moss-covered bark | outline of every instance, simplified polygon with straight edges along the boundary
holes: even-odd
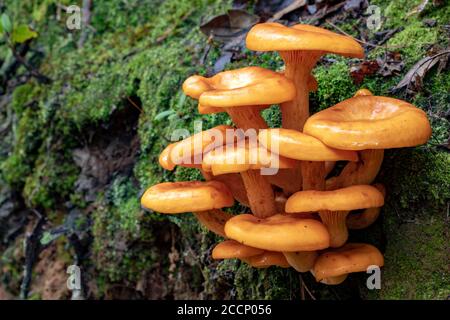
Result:
[[[209,251],[218,238],[201,228],[190,214],[167,217],[142,211],[139,206],[139,194],[149,186],[160,181],[201,179],[199,173],[193,169],[179,168],[172,173],[158,167],[157,156],[167,144],[173,129],[186,128],[192,133],[194,120],[202,120],[204,128],[231,122],[226,115],[201,116],[196,111],[196,103],[182,94],[181,82],[193,73],[204,74],[214,64],[221,51],[213,45],[205,62],[199,63],[209,44],[198,28],[201,22],[228,9],[231,1],[197,0],[137,1],[111,1],[93,7],[92,29],[70,32],[65,29],[63,20],[56,20],[56,4],[52,1],[18,1],[6,0],[6,10],[17,21],[34,24],[40,36],[31,44],[45,52],[40,71],[54,80],[51,85],[40,84],[34,78],[6,93],[12,97],[8,106],[15,115],[14,123],[2,144],[0,156],[1,182],[21,194],[25,205],[45,212],[49,218],[47,229],[61,224],[74,209],[80,211],[88,222],[79,227],[88,228],[87,247],[91,253],[83,264],[88,271],[90,297],[123,297],[116,288],[127,288],[128,297],[182,298],[291,299],[300,297],[300,279],[296,272],[280,269],[254,270],[236,261],[213,262]],[[410,149],[388,151],[378,181],[386,184],[388,197],[380,221],[368,229],[352,233],[350,238],[375,244],[385,253],[386,265],[383,270],[381,291],[368,291],[365,287],[365,275],[352,275],[343,285],[331,288],[316,283],[308,273],[302,277],[317,298],[340,299],[360,297],[372,299],[445,299],[450,292],[448,215],[450,196],[450,154],[437,146],[447,140],[450,128],[448,113],[450,109],[450,74],[433,71],[425,78],[423,92],[408,100],[427,111],[433,126],[433,137],[427,145]],[[448,46],[448,38],[443,28],[448,22],[450,6],[431,7],[421,14],[406,18],[406,14],[421,1],[371,1],[382,8],[383,28],[405,27],[386,43],[398,47],[406,66],[401,75],[390,77],[370,76],[359,86],[368,88],[376,94],[394,96],[389,91],[413,64],[423,57],[431,44]],[[318,91],[311,96],[312,110],[317,111],[352,96],[357,89],[348,72],[352,61],[334,56],[335,62],[322,63],[313,71],[319,83]],[[78,187],[85,172],[74,159],[74,150],[85,148],[100,167],[116,159],[110,154],[94,157],[93,150],[112,150],[124,131],[139,138],[138,150],[132,150],[133,162],[112,167],[102,179],[94,169],[87,174],[96,182],[93,195]],[[20,241],[11,241],[1,247],[1,285],[14,295],[18,294],[23,258],[19,253]],[[227,65],[227,69],[248,65],[257,65],[274,69],[281,68],[282,62],[276,53],[255,54],[245,51],[246,58]],[[263,113],[272,127],[281,125],[278,107],[272,107]],[[88,39],[82,48],[75,47],[81,32],[88,32]],[[339,26],[352,34],[355,21],[345,21]],[[0,44],[0,62],[6,63],[10,58]],[[165,110],[173,110],[171,118],[154,118]],[[425,26],[422,21],[431,18],[437,21],[434,27]],[[383,54],[382,49],[374,49],[368,56],[373,58]],[[138,117],[121,121],[137,111]],[[66,244],[64,248],[74,255],[73,248]],[[152,288],[145,283],[157,283]]]

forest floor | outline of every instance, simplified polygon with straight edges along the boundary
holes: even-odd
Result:
[[[68,266],[76,264],[82,268],[83,297],[97,299],[405,299],[447,299],[450,294],[450,217],[450,74],[449,70],[450,6],[446,1],[399,0],[310,1],[280,15],[280,10],[293,1],[255,0],[175,0],[84,2],[82,29],[68,30],[66,7],[72,3],[65,0],[0,0],[0,13],[8,14],[14,29],[23,24],[38,32],[25,42],[0,32],[0,243],[0,298],[66,299],[72,296],[66,286]],[[211,249],[219,238],[203,229],[191,214],[166,217],[140,209],[139,197],[145,189],[158,182],[201,179],[199,171],[180,167],[169,173],[158,166],[158,155],[167,144],[174,129],[186,128],[193,132],[195,120],[202,120],[203,129],[230,122],[226,115],[198,115],[196,102],[182,94],[181,83],[192,74],[212,75],[216,72],[251,65],[280,70],[282,62],[277,53],[257,53],[247,50],[242,42],[250,15],[255,22],[275,17],[285,23],[309,23],[352,36],[360,41],[367,53],[364,60],[325,55],[312,72],[318,81],[318,90],[311,94],[311,110],[316,112],[352,96],[360,88],[368,88],[375,94],[405,99],[426,111],[433,128],[432,139],[423,147],[388,150],[377,181],[386,185],[387,197],[380,219],[367,229],[350,233],[350,240],[372,243],[385,254],[381,290],[367,290],[364,274],[353,274],[341,285],[331,287],[316,283],[312,275],[274,267],[258,271],[234,260],[217,262],[210,258]],[[219,27],[206,22],[233,9],[240,10],[237,31],[219,23],[227,35],[226,39],[207,36],[201,32]],[[262,113],[271,126],[280,126],[280,110],[275,106]],[[368,28],[368,22],[374,21],[378,29]],[[244,208],[236,206],[231,211],[239,212]]]

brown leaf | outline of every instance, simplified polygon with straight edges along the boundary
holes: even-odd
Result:
[[[377,61],[375,60],[367,60],[369,61],[364,61],[360,64],[356,66],[353,66],[350,70],[351,75],[355,84],[359,84],[362,83],[365,77],[376,73],[380,67]]]
[[[428,71],[434,66],[438,63],[444,63],[441,61],[447,61],[450,54],[450,49],[447,49],[436,54],[432,56],[425,57],[418,61],[408,72],[405,76],[391,91],[396,91],[406,87],[408,89],[417,91],[420,89],[422,81]],[[445,67],[441,67],[442,69]]]
[[[229,10],[227,14],[217,16],[213,18],[201,26],[200,25],[200,30],[206,35],[217,41],[222,42],[229,42],[241,37],[246,34],[251,27],[255,24],[259,22],[260,18],[258,16],[254,15],[242,10]]]
[[[399,52],[389,52],[382,58],[377,58],[377,61],[380,66],[380,70],[379,68],[378,73],[379,74],[386,77],[388,76],[397,75],[401,72],[404,66],[401,56]]]

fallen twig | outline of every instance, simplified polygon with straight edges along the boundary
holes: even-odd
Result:
[[[20,295],[21,299],[27,299],[32,278],[32,272],[33,266],[41,250],[40,238],[42,231],[43,226],[45,222],[45,217],[40,214],[36,209],[30,209],[36,215],[38,219],[31,233],[26,235],[25,244],[25,257],[24,276],[21,284],[20,291]]]

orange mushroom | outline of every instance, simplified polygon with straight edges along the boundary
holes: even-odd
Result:
[[[242,214],[233,217],[225,223],[225,233],[229,239],[233,239],[243,244],[257,248],[272,251],[284,252],[301,251],[310,251],[323,249],[329,247],[329,235],[325,226],[317,220],[300,218],[293,215],[277,214],[264,219],[258,218],[253,215],[247,214]]]
[[[216,181],[201,182],[199,181],[189,181],[187,182],[168,182],[155,185],[146,190],[141,199],[142,206],[148,209],[159,212],[171,214],[187,212],[205,211],[213,209],[219,209],[225,207],[230,207],[235,203],[231,193],[223,183]]]
[[[249,32],[246,39],[247,46],[250,50],[265,51],[278,51],[285,63],[285,76],[293,82],[296,89],[296,95],[294,99],[281,104],[282,118],[282,124],[283,128],[303,131],[304,124],[309,115],[309,84],[311,72],[321,56],[327,53],[332,53],[350,57],[362,58],[364,54],[363,48],[353,38],[337,34],[328,30],[308,25],[299,24],[291,27],[287,27],[278,23],[262,23],[254,26]],[[292,170],[297,179],[303,179],[303,189],[319,188],[321,190],[325,188],[323,181],[326,175],[324,164],[320,162],[302,162],[301,170]]]
[[[183,91],[189,96],[199,100],[199,107],[200,113],[204,113],[227,112],[235,124],[244,130],[266,128],[267,124],[260,114],[261,109],[266,107],[293,99],[295,95],[295,88],[292,82],[281,74],[270,70],[258,67],[248,67],[235,70],[221,72],[210,78],[198,76],[193,76],[187,79],[183,85]]]
[[[315,114],[308,119],[304,128],[304,132],[319,139],[327,145],[334,148],[348,150],[385,149],[416,146],[427,142],[431,135],[431,128],[425,112],[418,108],[404,101],[387,97],[373,96],[356,96]]]
[[[262,254],[265,250],[255,248],[248,246],[242,244],[236,241],[232,240],[228,240],[221,242],[215,246],[212,252],[212,259],[223,259],[246,258]]]
[[[368,267],[374,265],[380,267],[384,265],[384,260],[383,256],[377,248],[369,244],[357,243],[349,243],[340,248],[330,250],[320,255],[316,261],[313,269],[313,273],[317,281],[324,282],[328,284],[338,284],[344,280],[349,273],[360,272],[366,272]]]
[[[221,145],[226,144],[226,130],[233,130],[232,126],[220,125],[211,129],[200,132],[180,141],[171,144],[166,147],[160,155],[159,162],[162,167],[167,170],[173,170],[176,165],[188,166],[191,167],[196,165],[201,168],[202,155]],[[238,135],[233,138],[237,139]]]
[[[373,208],[369,208],[365,209],[362,213],[350,213],[347,217],[346,224],[348,229],[352,230],[356,230],[363,229],[368,227],[376,221],[379,216],[382,207],[375,207]],[[378,183],[373,185],[383,194],[385,198],[386,192],[384,185]]]
[[[301,131],[305,122],[309,115],[308,83],[310,78],[311,71],[320,57],[327,53],[332,53],[350,57],[362,58],[364,53],[363,48],[352,38],[334,33],[325,29],[312,26],[299,24],[291,27],[287,27],[278,23],[262,23],[254,26],[247,35],[246,42],[247,47],[251,50],[262,51],[278,51],[285,63],[285,76],[294,82],[297,93],[294,99],[281,104],[283,128],[294,129]]]
[[[358,185],[331,191],[321,191],[311,190],[298,192],[291,196],[286,203],[285,209],[287,213],[318,211],[321,219],[323,223],[327,228],[330,234],[330,247],[340,247],[345,243],[348,237],[348,232],[346,224],[346,218],[350,210],[364,209],[366,208],[381,207],[384,203],[384,199],[383,195],[377,188],[367,185]]]

